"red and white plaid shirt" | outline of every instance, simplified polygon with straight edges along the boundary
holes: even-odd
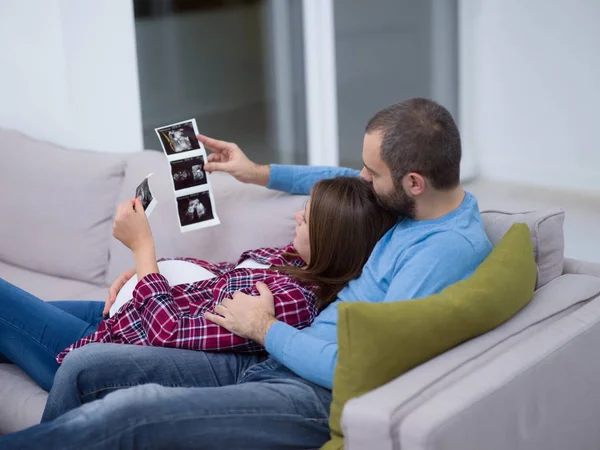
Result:
[[[315,303],[314,286],[302,284],[283,273],[274,269],[235,268],[236,264],[228,263],[215,264],[191,258],[172,258],[196,263],[217,276],[215,278],[171,287],[164,276],[157,273],[149,274],[137,283],[133,293],[133,299],[125,304],[114,316],[101,322],[96,332],[79,340],[61,352],[56,358],[60,365],[69,351],[93,342],[134,344],[138,345],[172,347],[197,350],[214,350],[244,352],[263,352],[263,347],[250,340],[238,336],[204,318],[205,311],[214,312],[214,308],[226,298],[230,298],[237,291],[258,296],[255,284],[260,281],[265,283],[273,293],[275,304],[275,314],[278,319],[297,328],[303,328],[309,325],[318,313]],[[247,251],[241,255],[238,264],[249,258],[260,263],[275,266],[291,265],[297,267],[306,265],[301,258],[284,255],[295,251],[291,244],[283,249],[265,248]]]

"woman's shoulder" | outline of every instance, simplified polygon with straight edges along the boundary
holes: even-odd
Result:
[[[291,265],[297,267],[301,267],[304,263],[297,253],[292,244],[290,244],[284,247],[263,247],[256,249],[245,251],[238,260],[238,264],[248,259],[251,259],[257,262],[274,266]]]

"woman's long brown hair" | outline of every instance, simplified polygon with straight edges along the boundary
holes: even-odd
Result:
[[[312,189],[309,216],[309,232],[310,262],[306,268],[288,267],[279,269],[301,282],[315,285],[317,297],[316,305],[320,310],[333,302],[340,291],[349,281],[359,276],[375,245],[379,240],[397,221],[397,217],[381,208],[369,183],[357,177],[338,177],[317,182]]]

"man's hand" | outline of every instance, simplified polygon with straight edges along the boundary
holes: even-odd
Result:
[[[263,186],[267,186],[269,182],[270,172],[270,166],[257,164],[251,161],[237,145],[233,143],[213,139],[203,135],[197,135],[197,138],[212,152],[208,157],[208,161],[204,167],[207,172],[222,171],[230,174],[239,181],[245,183],[250,183]]]
[[[141,202],[137,197],[136,199],[123,202],[118,207],[113,227],[113,236],[134,252],[148,246],[153,246],[153,242],[152,235],[149,223]]]
[[[265,339],[267,332],[273,323],[278,322],[274,315],[274,301],[272,293],[264,283],[258,282],[256,286],[260,294],[259,296],[252,296],[238,292],[234,293],[231,299],[226,299],[219,305],[215,307],[215,314],[205,313],[205,318],[241,337],[250,339],[264,346]]]
[[[103,317],[108,317],[110,309],[116,300],[116,296],[128,280],[136,273],[136,269],[135,268],[128,270],[118,277],[109,288],[109,293],[105,303],[105,306],[103,312]]]

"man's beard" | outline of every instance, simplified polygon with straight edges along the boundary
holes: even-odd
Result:
[[[408,195],[402,188],[390,192],[392,193],[377,195],[378,201],[381,207],[394,214],[400,216],[405,216],[410,218],[414,218],[416,211],[416,201]]]

